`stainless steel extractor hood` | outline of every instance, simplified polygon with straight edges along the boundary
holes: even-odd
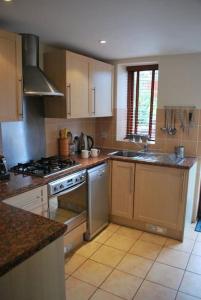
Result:
[[[53,84],[49,81],[43,71],[39,67],[39,37],[35,35],[31,34],[22,34],[22,50],[23,72],[23,77],[24,95],[29,96],[63,96],[63,94],[57,90]]]

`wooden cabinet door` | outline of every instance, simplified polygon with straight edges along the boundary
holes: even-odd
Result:
[[[89,108],[91,116],[100,117],[108,116],[112,116],[113,91],[113,66],[96,60],[90,59],[89,68]]]
[[[11,33],[1,30],[0,31],[0,121],[15,121],[21,119],[22,115],[22,69],[21,46],[21,37],[15,33]]]
[[[89,105],[88,101],[89,77],[89,61],[87,57],[68,51],[66,52],[67,58],[67,76],[66,74],[67,82],[66,90],[67,100],[67,110],[68,118],[82,118],[89,117]]]
[[[185,183],[185,171],[181,169],[164,167],[150,165],[136,164],[135,183],[134,206],[134,219],[140,221],[144,222],[148,224],[153,224],[172,229],[181,229],[182,231],[183,218],[185,206],[184,187]]]
[[[128,219],[132,219],[133,217],[133,200],[134,182],[134,178],[135,164],[133,163],[124,162],[120,161],[112,161],[112,196],[111,213],[112,215],[117,216],[123,217]]]
[[[27,192],[14,196],[3,201],[4,202],[15,207],[21,208],[28,211],[35,213],[40,215],[47,216],[48,206],[47,187],[48,186],[43,186],[31,190]]]

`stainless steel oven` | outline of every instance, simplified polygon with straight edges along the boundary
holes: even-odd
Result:
[[[49,218],[62,223],[65,223],[67,226],[67,233],[73,229],[81,224],[81,223],[86,222],[87,214],[87,192],[86,173],[86,169],[78,172],[68,175],[59,179],[48,184],[49,209]]]

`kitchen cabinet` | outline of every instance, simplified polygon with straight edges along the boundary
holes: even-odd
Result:
[[[0,100],[0,121],[16,121],[22,119],[22,58],[21,43],[21,39],[20,35],[0,30],[0,91],[1,95]]]
[[[133,213],[134,203],[133,199],[134,195],[134,178],[135,164],[127,162],[119,161],[112,161],[112,178],[111,205],[111,214],[116,216],[123,217],[128,219],[132,219],[133,217]]]
[[[185,176],[185,170],[176,168],[172,168],[157,166],[153,166],[140,164],[136,164],[135,184],[134,207],[134,220],[144,222],[150,224],[158,225],[164,228],[167,228],[175,230],[182,230],[183,223],[183,219],[185,204],[184,190]]]
[[[8,204],[34,213],[45,217],[48,217],[48,203],[47,190],[47,186],[43,186],[31,190],[27,192],[19,194],[15,196],[9,198],[3,201],[4,202]]]
[[[183,239],[185,225],[191,223],[195,196],[195,187],[197,167],[197,162],[189,169],[185,169],[173,167],[159,166],[155,165],[121,161],[116,160],[112,160],[111,165],[111,193],[110,220],[118,224],[135,228],[141,230],[160,234],[180,240]]]
[[[32,248],[28,258],[24,261],[10,270],[10,271],[0,277],[0,290],[1,300],[25,300],[29,299],[36,300],[66,300],[64,266],[63,243],[63,236],[54,240],[45,247],[41,249],[37,252],[37,247],[36,249]],[[18,260],[21,261],[20,254],[23,258],[23,252],[20,253],[20,248],[18,251],[19,255]],[[28,247],[29,239],[34,238],[33,236],[24,241]],[[14,259],[12,254],[9,261],[13,262]],[[16,245],[14,244],[9,246],[15,249]],[[15,220],[12,225],[14,231]],[[16,233],[16,238],[18,238],[17,231]],[[48,233],[52,233],[50,229]],[[35,253],[32,254],[33,249]]]
[[[44,69],[48,77],[64,95],[63,97],[45,98],[45,113],[46,117],[69,118],[67,119],[78,118],[103,117],[112,115],[112,99],[113,71],[113,67],[110,65],[70,51],[64,50],[59,50],[44,54]]]
[[[66,69],[67,75],[67,93],[66,91],[67,97],[67,111],[69,118],[83,118],[88,117],[89,112],[88,95],[88,88],[89,90],[88,81],[88,58],[84,56],[68,51],[66,51],[67,71]]]
[[[92,59],[90,59],[89,64],[89,84],[90,82],[89,90],[89,102],[90,114],[93,116],[97,117],[112,116],[112,112],[113,90],[113,66],[109,64]]]

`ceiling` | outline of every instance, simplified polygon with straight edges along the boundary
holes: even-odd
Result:
[[[0,0],[0,27],[9,30],[19,32],[33,33],[39,35],[42,41],[54,45],[62,46],[100,58],[105,59],[118,59],[142,56],[170,54],[201,52],[201,0],[34,0],[17,0],[7,3]],[[102,39],[107,40],[107,44],[101,45],[97,42]]]

